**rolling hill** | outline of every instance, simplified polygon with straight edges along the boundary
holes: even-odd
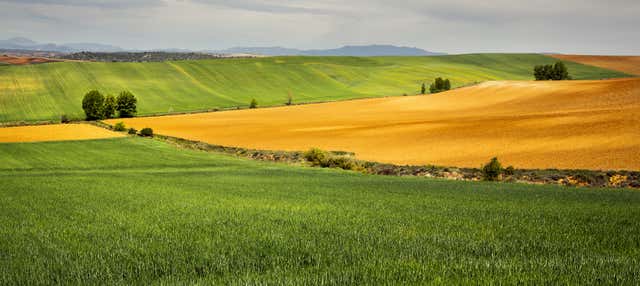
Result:
[[[592,55],[575,55],[553,54],[552,57],[565,61],[571,61],[589,65],[596,66],[612,70],[614,70],[640,76],[640,56],[614,56]]]
[[[546,168],[607,170],[612,169],[640,170],[640,78],[596,81],[493,81],[433,95],[381,98],[263,109],[110,120],[111,124],[121,121],[136,128],[152,127],[157,133],[207,142],[214,144],[268,150],[306,150],[311,147],[354,152],[358,158],[381,162],[418,165],[433,164],[442,166],[477,167],[497,155],[504,164],[522,168],[542,169]]]
[[[291,93],[294,103],[299,103],[397,95],[418,93],[421,83],[433,81],[435,77],[449,77],[454,87],[489,80],[531,80],[533,65],[555,62],[555,58],[534,54],[472,54],[464,55],[429,57],[278,57],[264,58],[163,62],[157,63],[116,63],[68,62],[23,66],[0,66],[0,122],[17,121],[51,120],[57,121],[63,113],[72,118],[83,118],[81,102],[83,96],[89,89],[98,89],[107,94],[116,94],[125,88],[131,91],[139,98],[139,115],[160,113],[203,110],[218,108],[246,107],[254,97],[260,106],[283,105]],[[596,79],[628,76],[624,73],[573,63],[567,63],[572,76],[577,79]]]

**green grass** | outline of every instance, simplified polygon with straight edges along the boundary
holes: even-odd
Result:
[[[150,139],[125,138],[105,140],[65,142],[0,144],[0,285],[74,284],[172,284],[176,283],[263,284],[346,284],[361,285],[442,283],[447,284],[638,284],[640,271],[640,191],[431,180],[427,179],[373,176],[343,171],[297,167],[239,159],[224,155],[184,150]]]
[[[532,70],[534,65],[551,63],[556,60],[542,55],[528,54],[472,54],[435,57],[381,57],[365,58],[343,57],[286,57],[166,62],[156,63],[104,63],[72,62],[17,66],[0,66],[0,122],[46,120],[58,121],[62,114],[79,119],[84,117],[81,107],[82,96],[90,89],[98,89],[105,93],[116,94],[126,88],[139,97],[139,115],[146,114],[201,110],[240,106],[247,107],[252,98],[256,98],[260,106],[283,105],[290,90],[296,103],[419,93],[421,82],[431,82],[436,77],[449,77],[454,87],[481,81],[505,79],[522,80],[533,79]],[[595,79],[627,76],[621,73],[573,63],[567,63],[569,70],[575,79]]]

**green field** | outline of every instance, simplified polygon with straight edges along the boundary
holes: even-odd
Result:
[[[382,57],[364,58],[342,57],[281,57],[254,59],[237,59],[143,63],[106,63],[72,62],[17,66],[0,66],[0,122],[17,121],[50,120],[57,121],[63,113],[78,120],[84,117],[81,107],[82,96],[90,89],[98,89],[106,93],[115,94],[124,89],[132,91],[139,99],[139,115],[245,106],[255,97],[260,106],[284,104],[290,91],[296,103],[418,93],[421,82],[429,82],[440,76],[450,78],[454,87],[487,80],[510,79],[533,79],[532,70],[534,65],[552,63],[555,59],[541,55],[531,54],[473,54],[464,55],[429,57]],[[573,63],[567,63],[571,75],[577,79],[595,79],[627,76],[621,73]]]
[[[638,284],[640,271],[640,191],[570,188],[554,186],[446,181],[429,179],[374,176],[336,170],[305,168],[239,159],[225,155],[183,150],[152,139],[124,138],[90,141],[0,144],[0,285],[79,284],[171,284],[176,283],[265,284],[269,283],[301,285],[316,284],[423,284],[429,282],[447,284]]]

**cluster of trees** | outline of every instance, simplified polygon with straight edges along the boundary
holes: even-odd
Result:
[[[429,89],[430,93],[436,93],[449,90],[451,89],[451,85],[449,79],[443,79],[439,77],[434,80],[434,82],[430,85]],[[425,83],[423,83],[421,89],[421,94],[425,94],[426,92],[426,87]]]
[[[93,120],[110,118],[119,117],[133,117],[137,112],[137,99],[130,91],[121,91],[117,97],[111,95],[103,96],[98,90],[92,90],[85,94],[82,103],[82,107],[85,113],[87,120]]]
[[[508,166],[507,168],[503,168],[501,163],[498,161],[497,157],[494,157],[486,164],[482,167],[482,171],[483,179],[489,181],[499,181],[502,175],[506,175],[510,176],[514,175],[515,171],[514,166]]]
[[[547,65],[538,65],[534,67],[534,75],[536,80],[570,80],[571,78],[568,71],[567,67],[561,62],[557,62],[551,66],[551,64]]]

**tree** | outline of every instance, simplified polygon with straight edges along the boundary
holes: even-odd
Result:
[[[554,64],[544,65],[538,65],[534,67],[534,76],[536,80],[567,80],[571,79],[567,67],[561,62],[559,61]]]
[[[425,83],[422,83],[421,90],[421,94],[423,94],[423,96],[426,92],[426,87]]]
[[[103,118],[112,118],[115,116],[117,108],[116,98],[112,95],[107,95],[105,98],[103,106]]]
[[[255,107],[256,109],[258,104],[255,98],[250,102],[249,108],[254,109]]]
[[[496,157],[495,157],[490,160],[490,162],[483,166],[482,171],[483,176],[484,180],[491,181],[497,181],[502,172],[502,166],[501,164]]]
[[[443,79],[439,77],[435,79],[433,84],[431,84],[429,89],[431,94],[432,93],[436,93],[448,90],[450,90],[450,83],[449,79]]]
[[[92,90],[85,94],[82,103],[82,107],[85,113],[87,120],[91,120],[102,119],[103,115],[103,109],[104,97],[98,90]]]
[[[554,80],[569,80],[570,78],[568,71],[568,70],[563,62],[559,61],[554,64],[553,70],[554,72]]]
[[[116,101],[117,109],[119,113],[120,117],[134,117],[137,112],[137,100],[131,92],[127,91],[122,91],[118,96]]]

